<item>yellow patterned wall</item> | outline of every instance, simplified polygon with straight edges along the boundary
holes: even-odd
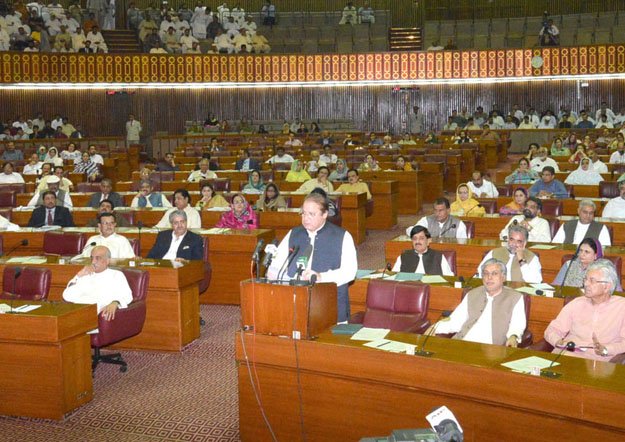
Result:
[[[442,79],[470,79],[515,77],[584,75],[625,73],[625,44],[591,46],[471,51],[403,52],[356,54],[298,55],[197,55],[179,56],[139,54],[132,55],[118,54],[84,55],[80,54],[0,53],[0,83],[8,84],[21,83],[216,83],[230,82],[241,83],[367,81],[388,81]],[[531,67],[531,58],[539,54],[545,61],[540,70]]]

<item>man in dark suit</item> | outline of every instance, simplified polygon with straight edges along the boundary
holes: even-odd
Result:
[[[251,158],[250,153],[248,149],[244,149],[240,151],[241,157],[237,161],[235,167],[236,170],[240,170],[247,171],[256,170],[261,171],[261,165],[257,159]]]
[[[167,259],[180,261],[187,260],[203,260],[203,241],[200,236],[187,230],[187,214],[182,210],[175,210],[170,214],[169,219],[173,229],[162,231],[158,234],[154,245],[146,257],[156,259]]]
[[[44,204],[34,209],[28,224],[28,227],[38,227],[55,225],[63,227],[74,227],[73,219],[70,211],[66,207],[58,206],[56,204],[56,194],[52,191],[45,191],[42,196]]]
[[[113,203],[114,207],[123,207],[124,205],[123,199],[120,194],[112,191],[112,182],[109,178],[105,178],[100,182],[100,187],[101,191],[93,194],[87,206],[95,209],[99,208],[101,201],[105,200],[109,200]]]

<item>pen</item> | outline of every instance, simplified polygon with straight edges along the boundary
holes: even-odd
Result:
[[[378,348],[379,348],[386,345],[390,343],[392,341],[386,341],[386,342],[381,344],[375,347]]]

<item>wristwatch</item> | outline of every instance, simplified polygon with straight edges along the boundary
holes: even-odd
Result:
[[[601,356],[608,356],[608,350],[606,346],[603,346],[603,348],[601,352]]]
[[[525,259],[521,259],[519,260],[518,261],[520,265],[527,263],[526,262],[526,260]]]

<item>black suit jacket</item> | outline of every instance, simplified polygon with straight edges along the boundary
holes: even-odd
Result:
[[[250,158],[249,166],[249,170],[261,170],[261,166],[258,160],[253,158]],[[236,161],[235,169],[240,171],[243,166],[245,159],[240,159]]]
[[[108,198],[109,200],[113,202],[115,208],[125,206],[123,199],[119,193],[115,192],[110,192]],[[101,192],[95,192],[92,196],[88,204],[88,206],[96,209],[99,208],[100,201],[102,194]]]
[[[67,208],[60,206],[56,206],[54,216],[54,224],[63,227],[75,227],[71,213]],[[40,206],[33,210],[31,217],[28,224],[28,227],[41,227],[46,225],[47,212],[45,206]]]
[[[203,242],[202,237],[188,230],[177,251],[176,257],[191,260],[203,260]],[[172,241],[172,229],[162,231],[158,234],[154,245],[146,257],[153,259],[162,259],[169,249]]]

